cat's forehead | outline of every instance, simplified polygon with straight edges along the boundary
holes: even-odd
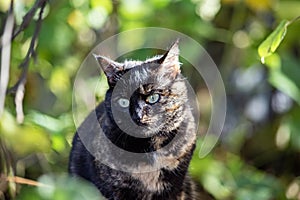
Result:
[[[159,75],[157,72],[157,66],[161,65],[160,64],[151,62],[131,61],[128,61],[124,62],[124,70],[122,71],[121,78],[117,81],[118,83],[118,88],[117,86],[118,91],[125,95],[131,94],[135,91],[141,94],[148,94],[155,88],[161,88],[159,87],[163,85],[159,80],[161,79],[158,79]]]
[[[125,73],[126,75],[122,78],[129,79],[132,81],[139,83],[144,81],[157,75],[157,68],[160,64],[154,62],[140,61],[125,61],[123,67],[123,73],[122,71],[123,77]]]
[[[123,68],[124,70],[128,70],[141,65],[145,62],[142,61],[130,60],[125,60],[123,64]]]
[[[124,64],[123,67],[124,70],[128,70],[139,66],[145,67],[143,68],[154,66],[152,65],[157,65],[155,61],[156,61],[163,56],[159,55],[157,56],[155,56],[151,58],[144,60],[146,61],[132,60],[126,60],[122,63]]]

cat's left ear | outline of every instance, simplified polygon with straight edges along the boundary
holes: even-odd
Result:
[[[172,45],[168,51],[158,60],[158,63],[161,64],[160,69],[158,70],[163,70],[161,71],[172,78],[175,78],[180,72],[179,52],[179,39],[177,39]]]

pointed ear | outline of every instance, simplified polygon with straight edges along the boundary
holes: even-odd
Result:
[[[108,58],[104,56],[93,54],[99,64],[101,68],[104,72],[107,78],[108,82],[111,86],[116,84],[117,79],[117,72],[122,71],[123,69],[123,64],[119,63]]]
[[[175,78],[180,72],[179,52],[179,39],[177,39],[172,45],[170,48],[158,61],[161,65],[159,70],[166,75],[172,77],[170,78]]]

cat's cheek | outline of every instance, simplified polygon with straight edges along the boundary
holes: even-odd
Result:
[[[121,107],[117,104],[113,104],[114,108],[113,110],[112,108],[112,116],[114,120],[117,124],[122,124],[120,123],[125,124],[129,122],[127,121],[131,121],[131,118],[128,108],[125,108]]]
[[[152,116],[151,117],[151,125],[152,127],[158,129],[156,128],[163,126],[161,125],[165,123],[165,117],[162,113],[160,114],[156,114]]]

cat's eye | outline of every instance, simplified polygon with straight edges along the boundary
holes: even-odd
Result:
[[[146,98],[146,102],[150,103],[151,104],[157,103],[159,101],[160,95],[156,93],[155,93],[151,95],[150,95]]]
[[[121,98],[118,100],[118,104],[122,107],[125,108],[129,106],[129,100],[125,98]]]

